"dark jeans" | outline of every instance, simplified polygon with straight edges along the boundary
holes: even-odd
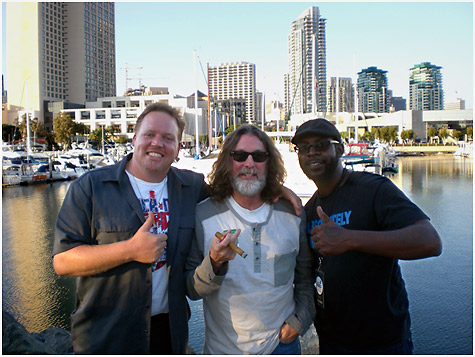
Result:
[[[159,314],[151,317],[150,349],[150,354],[157,355],[172,354],[172,347],[170,329],[169,314]]]
[[[323,355],[409,355],[413,354],[413,347],[412,338],[410,337],[401,343],[383,348],[373,349],[356,349],[348,348],[320,340],[320,354]]]
[[[301,347],[299,337],[298,337],[292,342],[287,344],[280,342],[279,341],[279,345],[276,348],[271,354],[274,355],[300,355],[301,353]]]

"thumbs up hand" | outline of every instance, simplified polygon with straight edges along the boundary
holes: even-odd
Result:
[[[166,246],[167,235],[162,233],[158,234],[151,233],[150,230],[154,222],[154,213],[149,212],[148,218],[135,234],[130,240],[130,253],[133,259],[134,260],[143,263],[154,263],[162,254]]]
[[[340,226],[331,219],[323,210],[320,205],[317,208],[317,213],[323,224],[314,227],[311,232],[312,239],[314,243],[314,249],[319,251],[320,254],[324,256],[335,255],[343,253],[351,249],[350,245],[349,236],[348,234],[350,231]]]

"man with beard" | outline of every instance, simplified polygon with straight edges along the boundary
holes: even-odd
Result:
[[[312,256],[305,232],[305,216],[296,216],[289,202],[281,199],[274,204],[274,199],[279,196],[286,175],[281,155],[267,135],[256,127],[244,124],[228,136],[209,176],[211,197],[197,205],[195,227],[196,237],[187,262],[187,294],[192,299],[204,298],[205,334],[203,354],[300,354],[300,344],[298,336],[304,334],[314,317]],[[249,255],[237,256],[230,246],[237,243],[238,235],[240,247]]]
[[[314,119],[306,122],[298,128],[292,141],[296,146],[300,165],[305,174],[314,181],[318,189],[305,206],[309,239],[314,249],[315,260],[317,264],[315,304],[317,311],[314,323],[319,337],[320,354],[412,354],[412,346],[407,294],[397,259],[411,260],[440,255],[441,251],[441,239],[426,215],[399,190],[390,180],[383,176],[364,172],[349,172],[339,163],[344,150],[340,134],[335,126],[325,119]]]

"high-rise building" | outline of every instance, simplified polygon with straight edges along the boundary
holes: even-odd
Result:
[[[443,96],[441,67],[433,65],[429,62],[424,62],[414,66],[410,69],[409,88],[409,110],[444,110],[444,103]]]
[[[388,90],[390,101],[390,112],[395,112],[399,111],[406,110],[406,99],[405,99],[402,97],[394,97],[393,94],[392,90]]]
[[[219,116],[227,118],[229,125],[245,123],[257,123],[256,108],[256,75],[255,64],[244,62],[223,64],[217,66],[209,67],[209,89],[212,102],[221,104],[222,111]],[[245,103],[245,108],[242,107],[242,103]]]
[[[324,112],[326,111],[326,56],[325,19],[321,18],[319,8],[314,5],[306,10],[295,20],[291,24],[291,31],[288,37],[288,59],[289,63],[287,80],[288,92],[289,96],[285,103],[286,112],[294,114]]]
[[[48,110],[48,102],[59,102],[83,104],[87,101],[94,101],[99,97],[116,96],[115,31],[114,2],[8,2],[6,6],[7,23],[6,30],[7,52],[7,88],[9,95],[8,99],[11,110],[27,109],[33,111],[40,121],[44,121],[46,125],[51,124],[52,117]]]
[[[354,90],[351,78],[335,77],[331,77],[327,82],[327,112],[354,112]]]
[[[464,110],[465,108],[465,100],[460,98],[456,98],[455,100],[447,101],[445,104],[445,110]]]
[[[358,110],[360,112],[389,113],[390,105],[386,73],[388,72],[375,67],[369,67],[358,73],[357,88]]]

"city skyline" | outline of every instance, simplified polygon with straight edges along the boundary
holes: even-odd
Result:
[[[429,62],[442,68],[443,86],[445,101],[461,98],[465,100],[467,109],[473,109],[473,2],[422,2],[418,3],[400,2],[357,3],[329,2],[243,2],[235,3],[195,2],[191,3],[147,2],[140,3],[116,2],[116,61],[117,95],[124,94],[126,81],[124,67],[128,66],[129,87],[138,87],[138,78],[145,85],[155,87],[168,87],[171,93],[183,95],[194,94],[196,80],[200,91],[207,93],[203,72],[207,63],[211,66],[235,62],[249,62],[256,65],[256,89],[265,93],[267,102],[272,99],[283,101],[283,79],[288,70],[288,39],[291,22],[311,6],[318,6],[322,17],[326,19],[327,77],[350,77],[355,81],[356,73],[371,66],[387,71],[388,85],[394,96],[409,99],[409,76],[411,67],[422,62]],[[194,57],[195,49],[200,61],[197,65],[195,78]],[[2,57],[2,74],[6,74],[4,53]]]

